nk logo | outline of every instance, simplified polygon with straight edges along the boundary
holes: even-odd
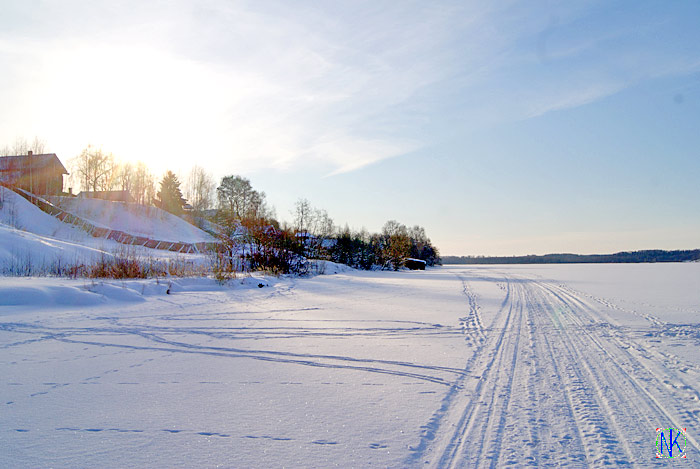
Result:
[[[656,428],[656,458],[686,458],[686,445],[687,443],[686,428]]]

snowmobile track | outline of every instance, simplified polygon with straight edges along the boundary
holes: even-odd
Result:
[[[606,311],[620,309],[611,303],[579,294],[573,289],[542,280],[512,276],[507,279],[506,299],[489,326],[484,327],[476,294],[471,288],[468,271],[459,277],[469,305],[469,316],[461,319],[468,346],[478,344],[465,367],[465,376],[458,378],[439,409],[426,427],[421,443],[407,462],[435,467],[572,466],[578,467],[621,466],[641,467],[660,462],[655,456],[655,428],[691,428],[700,414],[697,391],[683,379],[678,360],[668,361],[668,356],[640,342],[631,330],[616,326]],[[687,433],[687,460],[700,461],[700,446],[691,431]]]

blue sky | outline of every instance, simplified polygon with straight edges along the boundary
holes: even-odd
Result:
[[[700,248],[700,2],[557,2],[445,2],[177,1],[161,2],[3,1],[0,19],[0,143],[12,143],[17,136],[39,136],[66,162],[90,142],[129,160],[143,159],[159,173],[169,168],[184,173],[196,163],[218,176],[241,173],[267,194],[280,219],[289,219],[294,202],[302,196],[329,212],[338,224],[378,231],[388,218],[423,226],[443,254],[510,255],[553,252],[591,253],[654,248]]]

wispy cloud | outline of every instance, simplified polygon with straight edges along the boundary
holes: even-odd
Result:
[[[0,22],[1,99],[12,111],[0,117],[0,140],[28,132],[43,135],[70,155],[89,142],[100,143],[125,157],[152,159],[153,165],[187,168],[194,158],[206,158],[217,173],[275,168],[284,172],[300,166],[311,167],[321,175],[338,175],[416,150],[432,141],[425,124],[462,133],[463,129],[529,118],[594,102],[650,77],[673,70],[688,70],[689,54],[639,46],[626,36],[638,34],[631,28],[589,30],[586,17],[604,4],[599,2],[543,8],[504,3],[495,6],[482,3],[364,2],[342,3],[270,2],[240,3],[217,0],[202,2],[181,1],[158,3],[131,2],[116,4],[64,2],[31,8],[15,3]]]
[[[302,12],[247,7],[227,2],[208,2],[205,8],[182,1],[166,11],[138,7],[136,18],[109,7],[63,18],[77,27],[53,38],[19,34],[6,40],[0,51],[2,63],[14,62],[9,70],[14,78],[11,88],[26,104],[13,113],[14,133],[31,128],[64,144],[83,145],[89,141],[102,143],[127,157],[147,158],[165,154],[168,158],[153,163],[187,166],[194,154],[214,158],[217,171],[239,171],[273,167],[284,170],[313,159],[328,175],[351,171],[415,148],[415,142],[400,133],[365,125],[440,77],[441,69],[424,54],[439,42],[427,38],[426,26],[436,14],[427,9],[408,13],[402,8],[373,8],[364,16],[349,9],[346,19],[333,12]],[[81,35],[73,31],[96,17],[101,28],[90,25],[89,34]],[[36,119],[37,108],[46,116],[62,116],[58,119]]]

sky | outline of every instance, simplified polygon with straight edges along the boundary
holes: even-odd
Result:
[[[599,253],[645,249],[700,249],[700,2],[594,1],[342,1],[78,1],[0,0],[0,146],[37,136],[65,163],[91,143],[126,161],[144,160],[158,175],[169,169],[184,175],[197,163],[218,179],[231,173],[248,177],[255,189],[265,192],[279,219],[291,220],[294,203],[302,197],[328,212],[338,225],[378,231],[387,220],[422,226],[443,255],[520,255],[558,252]]]

